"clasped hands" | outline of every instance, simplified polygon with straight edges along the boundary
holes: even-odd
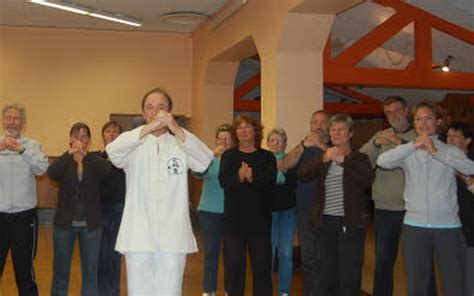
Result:
[[[432,140],[429,136],[425,135],[421,135],[416,139],[414,143],[416,148],[422,150],[426,151],[432,155],[435,156],[438,151],[435,146]]]
[[[146,125],[140,136],[141,137],[153,132],[158,131],[166,127],[175,135],[183,141],[185,136],[183,131],[175,120],[172,114],[167,112],[163,110],[159,110],[152,120]]]
[[[72,155],[74,160],[78,163],[82,163],[82,161],[84,157],[87,153],[87,149],[85,146],[81,141],[76,139],[71,142],[70,147],[68,151],[69,154]]]
[[[380,133],[374,140],[374,144],[378,146],[383,145],[387,145],[392,143],[396,145],[402,144],[401,143],[401,139],[395,132],[392,128],[391,128]]]
[[[323,162],[327,162],[332,161],[337,162],[335,163],[340,164],[344,162],[344,159],[347,153],[346,154],[346,149],[341,148],[337,147],[331,147],[326,150],[323,156]]]
[[[311,132],[307,134],[303,141],[304,146],[307,147],[315,147],[319,148],[324,151],[327,149],[327,146],[323,139],[323,136],[321,132],[313,133],[315,132]]]
[[[5,135],[4,139],[1,143],[0,141],[0,151],[3,150],[11,150],[17,152],[21,153],[20,152],[24,151],[24,147],[18,142],[16,138],[9,136]]]
[[[241,183],[245,181],[247,181],[250,183],[254,182],[253,181],[253,172],[251,167],[244,161],[243,162],[242,160],[241,165],[238,171],[239,176],[239,180]]]

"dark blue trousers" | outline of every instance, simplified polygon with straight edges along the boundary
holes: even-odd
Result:
[[[100,296],[120,296],[121,263],[122,255],[115,250],[116,240],[121,221],[123,210],[123,204],[118,204],[116,205],[108,206],[102,208],[103,224],[99,257],[98,274],[98,291]]]
[[[221,244],[223,237],[224,221],[223,214],[214,213],[203,211],[198,211],[198,216],[201,228],[201,231],[204,243],[204,271],[203,292],[211,293],[212,292],[216,292],[217,288],[217,281],[219,257],[221,248]]]

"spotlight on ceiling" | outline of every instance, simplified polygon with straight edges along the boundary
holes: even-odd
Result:
[[[449,72],[450,70],[450,64],[453,59],[453,56],[449,55],[448,55],[444,62],[444,64],[442,68],[442,71],[445,72]]]

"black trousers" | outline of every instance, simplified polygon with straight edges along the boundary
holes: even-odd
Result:
[[[312,291],[305,291],[303,295],[320,296],[356,296],[360,295],[362,270],[364,258],[365,227],[362,227],[349,230],[344,228],[341,217],[331,216],[323,216],[321,225],[314,225],[310,224],[310,231],[308,237],[310,241],[310,253],[308,257],[308,277],[313,280]]]
[[[301,269],[303,273],[303,277],[304,295],[310,295],[309,292],[313,290],[314,281],[311,274],[311,266],[308,265],[310,261],[310,254],[312,249],[309,231],[310,233],[309,217],[310,215],[308,210],[297,209],[297,228],[298,240],[300,245],[301,263]]]
[[[16,282],[20,296],[38,295],[38,289],[35,277],[33,261],[36,254],[38,225],[36,209],[29,210],[16,213],[0,213],[0,276],[3,275],[4,268],[8,252],[11,249]]]
[[[271,236],[269,227],[268,233],[261,233],[257,234],[249,233],[231,232],[226,230],[224,234],[224,254],[225,280],[225,288],[228,296],[243,296],[245,291],[246,263],[247,247],[249,252],[253,276],[253,296],[272,296],[271,265]]]
[[[434,269],[433,264],[433,256],[440,269],[442,284],[442,295],[457,296],[462,296],[466,295],[464,291],[464,274],[466,261],[465,254],[465,240],[461,228],[454,228],[440,229],[419,227],[404,225],[401,237],[408,283],[408,296],[420,296],[431,295],[431,290],[432,274]]]

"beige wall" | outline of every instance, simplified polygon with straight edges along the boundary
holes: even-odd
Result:
[[[232,104],[212,104],[208,102],[219,100],[233,101],[233,92],[227,89],[220,91],[218,98],[210,93],[211,87],[205,82],[210,74],[209,63],[217,61],[235,63],[258,52],[261,62],[261,120],[267,131],[277,125],[286,126],[290,139],[290,145],[298,141],[297,137],[304,135],[308,129],[309,116],[313,110],[321,107],[323,98],[322,59],[321,53],[333,19],[333,15],[355,4],[361,0],[335,0],[331,1],[311,0],[252,0],[218,27],[213,29],[204,24],[193,33],[194,62],[193,75],[193,108],[192,121],[199,134],[209,143],[213,137],[213,133],[205,123],[209,115],[230,119],[232,112]],[[305,41],[303,47],[299,47],[301,41]]]
[[[231,62],[238,62],[240,58],[248,57],[256,48],[260,57],[262,77],[261,81],[262,113],[262,122],[266,125],[273,125],[276,117],[274,101],[269,99],[275,96],[275,69],[276,49],[280,35],[282,21],[291,4],[296,1],[280,0],[275,1],[265,0],[250,1],[234,15],[212,31],[205,23],[193,33],[194,61],[193,75],[193,111],[192,120],[193,124],[202,135],[206,142],[210,142],[213,137],[213,133],[205,127],[204,123],[208,114],[218,114],[223,118],[231,119],[232,105],[228,104],[224,107],[205,103],[209,100],[215,100],[208,96],[205,83],[207,75],[211,75],[207,69],[209,63],[215,59]],[[244,40],[248,40],[252,37],[254,44],[247,52],[243,49],[234,53],[233,55],[219,56]],[[221,92],[221,100],[233,100],[233,92],[227,92],[227,96]],[[194,106],[206,106],[207,108],[202,108]]]
[[[157,86],[164,86],[174,99],[174,113],[191,116],[192,39],[190,35],[60,29],[7,27],[0,26],[0,104],[13,101],[21,102],[27,106],[28,124],[25,134],[39,140],[48,155],[58,155],[66,149],[68,134],[71,124],[77,121],[84,121],[91,127],[93,134],[93,149],[101,148],[100,128],[107,119],[110,113],[140,113],[140,97],[148,90]]]

